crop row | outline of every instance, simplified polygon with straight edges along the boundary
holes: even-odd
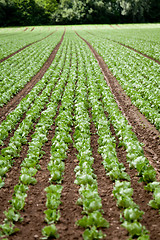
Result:
[[[35,29],[35,31],[24,31],[22,30],[17,33],[18,32],[13,33],[9,33],[3,34],[1,32],[0,39],[1,46],[0,59],[1,59],[7,56],[29,44],[41,39],[47,36],[56,29],[52,28],[53,29],[49,30],[47,28],[42,31],[40,29]]]
[[[97,87],[97,82],[100,77],[100,72],[97,76],[97,71],[96,64],[92,61],[91,57],[88,57],[86,53],[88,51],[84,45],[83,52],[84,57],[83,61],[84,67],[84,72],[86,72],[88,91],[89,102],[91,107],[92,114],[92,118],[96,127],[99,138],[98,142],[99,146],[98,151],[102,156],[103,160],[103,164],[107,174],[111,179],[113,181],[115,181],[115,186],[113,192],[114,196],[117,200],[117,206],[121,209],[124,216],[122,226],[126,228],[129,233],[131,237],[139,236],[140,240],[142,236],[149,240],[149,237],[145,228],[139,221],[143,214],[143,212],[139,210],[139,206],[133,201],[132,197],[133,193],[133,189],[131,187],[130,179],[129,175],[125,172],[125,168],[123,164],[119,162],[118,158],[117,158],[115,146],[116,146],[114,137],[112,135],[110,129],[110,121],[107,120],[102,103],[99,99],[101,99],[101,95]],[[121,183],[120,180],[124,180]]]
[[[98,31],[97,35],[102,38],[112,40],[116,42],[119,42],[125,45],[133,48],[144,54],[146,54],[154,59],[160,60],[159,51],[160,53],[159,29],[148,29],[147,32],[145,28],[144,30],[142,29],[138,31],[136,28],[136,31],[132,29],[117,29],[119,30],[114,30]],[[90,31],[93,32],[93,31],[94,30]]]
[[[150,165],[149,161],[144,155],[142,145],[138,140],[135,134],[132,130],[132,128],[128,123],[124,116],[122,114],[120,110],[119,110],[114,98],[106,82],[103,77],[95,59],[92,56],[91,60],[95,69],[97,76],[99,71],[99,79],[98,77],[96,78],[97,82],[97,86],[100,91],[103,105],[104,106],[104,110],[108,112],[110,121],[112,123],[120,143],[120,145],[124,147],[127,153],[127,161],[129,164],[130,168],[135,168],[137,171],[141,181],[143,181],[146,185],[145,189],[153,192],[153,194],[154,200],[149,203],[154,208],[159,208],[159,196],[160,186],[159,182],[156,181],[156,172],[152,166]],[[151,204],[154,202],[154,205]]]
[[[1,94],[0,99],[0,105],[1,107],[5,104],[18,92],[24,87],[26,83],[30,81],[31,79],[41,68],[53,50],[53,49],[60,40],[62,33],[60,30],[56,35],[52,35],[46,39],[40,42],[34,44],[15,55],[2,63],[1,64],[1,70],[2,68],[0,75],[3,80],[1,81],[0,86],[1,90],[0,91]]]
[[[103,211],[102,200],[99,195],[98,190],[97,177],[94,172],[93,164],[95,160],[92,155],[90,124],[93,120],[99,137],[98,142],[98,151],[101,155],[103,159],[103,165],[107,175],[114,182],[113,193],[117,206],[120,210],[120,218],[122,225],[129,233],[130,239],[149,240],[148,230],[141,223],[141,219],[144,213],[140,208],[133,200],[133,189],[131,186],[131,179],[124,166],[118,159],[116,151],[116,141],[110,129],[112,124],[119,141],[119,145],[123,147],[126,152],[126,159],[130,168],[135,168],[138,173],[139,179],[145,183],[145,190],[153,192],[153,199],[148,204],[153,208],[160,209],[160,183],[156,181],[156,172],[144,155],[142,145],[138,140],[131,127],[119,109],[111,92],[107,84],[96,60],[86,44],[74,33],[68,30],[67,31],[61,46],[53,63],[40,81],[35,86],[31,92],[24,98],[13,112],[2,122],[1,128],[1,145],[8,134],[20,120],[23,114],[26,113],[26,117],[19,125],[13,136],[10,140],[8,147],[2,149],[0,157],[1,188],[4,184],[5,174],[12,166],[16,157],[20,156],[23,144],[28,144],[29,148],[27,153],[27,157],[22,161],[21,166],[19,181],[14,187],[14,192],[8,208],[4,213],[6,217],[1,225],[0,237],[10,235],[19,230],[16,227],[16,222],[23,221],[21,213],[24,209],[29,186],[37,183],[36,175],[41,168],[39,162],[45,152],[41,149],[48,140],[48,132],[55,123],[55,132],[52,142],[50,154],[50,160],[47,167],[50,173],[48,188],[43,189],[46,193],[46,207],[44,220],[47,224],[42,230],[43,239],[47,239],[51,237],[58,238],[59,236],[56,226],[56,222],[60,219],[59,205],[61,204],[61,194],[63,190],[62,184],[65,167],[65,162],[67,158],[68,147],[71,143],[78,152],[77,157],[79,163],[75,170],[75,184],[79,185],[79,198],[77,202],[82,208],[82,213],[83,217],[76,222],[76,225],[85,228],[83,235],[84,240],[99,239],[105,238],[101,228],[109,227],[109,224],[103,216]],[[27,142],[27,136],[32,131],[31,142]],[[92,120],[89,114],[89,107],[91,110]],[[71,131],[74,131],[73,140],[71,136]],[[61,103],[58,111],[58,106],[61,101]]]
[[[2,180],[8,170],[12,167],[13,163],[13,159],[19,155],[21,151],[22,146],[27,140],[27,136],[32,129],[34,124],[40,116],[42,110],[49,99],[50,95],[54,88],[60,74],[62,74],[63,67],[65,63],[67,48],[65,52],[61,53],[62,49],[57,56],[62,56],[57,58],[55,63],[53,63],[38,85],[38,89],[35,85],[35,92],[40,90],[44,89],[40,95],[35,94],[34,98],[37,96],[30,109],[26,112],[26,118],[22,121],[17,129],[14,133],[13,137],[11,138],[8,146],[2,149],[1,154],[0,174],[1,180],[1,186],[5,185],[4,184],[4,179]],[[8,132],[13,129],[16,124],[20,119],[22,115],[27,109],[27,102],[29,102],[28,106],[31,104],[30,100],[30,96],[32,96],[32,90],[28,97],[27,97],[21,101],[21,102],[13,112],[9,114],[6,120],[2,122],[1,129],[1,137],[2,137],[1,141],[8,136]],[[63,49],[63,45],[60,47]],[[58,65],[57,63],[58,60]]]
[[[90,143],[91,141],[90,123],[90,119],[88,111],[88,100],[86,83],[86,79],[83,67],[83,60],[81,56],[81,52],[79,49],[79,45],[78,43],[79,39],[76,40],[74,39],[78,47],[78,77],[77,86],[75,94],[74,121],[75,130],[74,135],[74,147],[78,150],[77,158],[79,161],[79,165],[75,168],[76,178],[75,183],[80,186],[79,191],[80,197],[77,201],[77,204],[82,206],[83,209],[82,214],[85,216],[77,221],[77,225],[85,228],[83,235],[84,240],[95,239],[101,239],[105,237],[105,236],[99,228],[102,227],[109,227],[109,224],[103,216],[102,204],[101,199],[98,192],[98,186],[96,178],[97,178],[92,167],[94,160],[92,156],[92,151]],[[72,37],[75,38],[75,36]]]
[[[113,74],[117,79],[121,85],[131,99],[132,103],[139,108],[139,109],[146,117],[151,123],[155,124],[156,128],[160,130],[160,115],[159,111],[160,99],[160,91],[158,86],[159,78],[159,65],[151,60],[144,57],[135,52],[115,43],[113,43],[107,40],[101,41],[95,35],[94,37],[81,31],[81,35],[87,40],[91,43],[96,50],[103,58],[109,68]]]
[[[35,100],[39,95],[44,88],[46,87],[50,80],[52,76],[57,77],[58,75],[56,71],[52,70],[56,68],[57,67],[61,72],[61,69],[63,62],[65,58],[65,53],[63,50],[63,46],[65,45],[61,45],[60,49],[57,54],[53,62],[48,70],[41,80],[39,81],[38,82],[26,96],[26,97],[21,100],[21,101],[13,111],[9,113],[5,120],[1,123],[0,128],[0,145],[3,145],[3,141],[7,138],[10,131],[15,128],[16,125],[20,120],[24,113],[26,113]]]
[[[50,177],[49,182],[50,180],[51,185],[44,190],[47,192],[46,200],[46,204],[47,210],[44,211],[45,215],[45,221],[47,222],[47,226],[42,229],[42,233],[44,237],[44,239],[50,237],[54,237],[58,238],[60,236],[58,235],[55,223],[59,220],[61,212],[57,209],[61,203],[61,193],[63,188],[61,184],[63,177],[65,166],[65,159],[67,159],[67,155],[68,145],[73,142],[70,134],[71,130],[71,127],[73,123],[73,117],[72,112],[73,114],[74,93],[76,78],[76,59],[74,55],[75,50],[73,45],[72,47],[72,58],[70,66],[70,70],[68,74],[68,82],[65,88],[65,90],[61,101],[61,105],[59,109],[59,113],[55,121],[56,128],[55,130],[55,134],[52,140],[51,153],[50,161],[48,164],[48,169],[50,173]]]
[[[47,139],[48,132],[51,126],[54,122],[54,118],[56,114],[59,101],[60,101],[67,79],[70,63],[70,58],[68,57],[65,63],[64,70],[61,74],[61,76],[50,98],[50,100],[46,107],[46,110],[42,111],[39,121],[36,125],[34,133],[31,137],[33,139],[29,143],[29,148],[27,153],[27,157],[22,161],[21,166],[21,173],[19,178],[19,182],[14,188],[14,193],[12,199],[10,200],[11,206],[8,210],[4,212],[6,217],[3,224],[1,226],[1,236],[10,235],[19,230],[15,227],[14,222],[18,221],[22,221],[20,215],[20,211],[24,208],[27,195],[28,186],[31,184],[36,184],[36,180],[34,176],[35,176],[37,172],[40,168],[39,161],[43,155],[42,146],[46,143]],[[54,84],[58,80],[52,76]],[[69,46],[68,56],[71,54],[71,49]],[[46,85],[51,89],[50,84]],[[12,143],[16,145],[16,140]],[[11,157],[15,157],[12,154]],[[59,71],[58,68],[57,75]],[[32,118],[31,125],[33,121]],[[31,113],[34,114],[35,112]],[[67,40],[66,43],[67,46]],[[48,100],[48,98],[45,99]],[[9,156],[11,155],[6,155]]]
[[[150,165],[149,161],[144,155],[142,145],[138,140],[135,134],[132,130],[132,128],[128,123],[128,122],[125,118],[122,113],[119,109],[117,104],[107,84],[104,80],[103,76],[97,63],[93,56],[90,55],[90,58],[95,69],[97,76],[96,81],[97,79],[97,87],[99,90],[101,94],[102,101],[104,108],[105,111],[108,112],[110,121],[112,123],[121,146],[122,146],[126,149],[127,155],[127,160],[131,168],[135,168],[138,172],[140,179],[146,184],[152,185],[156,180],[156,172],[152,166]],[[157,183],[155,183],[155,185],[160,185]]]

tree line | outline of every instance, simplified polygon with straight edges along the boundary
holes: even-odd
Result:
[[[16,26],[35,25],[58,24],[102,24],[127,23],[131,23],[160,22],[160,0],[0,0],[0,26]]]

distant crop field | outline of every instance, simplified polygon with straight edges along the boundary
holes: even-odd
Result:
[[[118,240],[132,239],[145,240],[160,239],[160,101],[160,24],[132,24],[120,25],[111,25],[48,26],[11,28],[0,28],[0,166],[0,239],[6,240],[51,239],[58,238],[62,240],[82,239],[87,240],[97,239]]]

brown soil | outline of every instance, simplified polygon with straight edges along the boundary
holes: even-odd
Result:
[[[30,30],[33,31],[35,28],[34,27]]]
[[[18,182],[19,179],[21,166],[20,165],[24,159],[25,158],[27,157],[27,153],[29,148],[29,144],[28,143],[32,141],[31,135],[34,133],[36,125],[40,118],[40,116],[33,125],[33,130],[28,134],[27,139],[27,144],[23,145],[22,148],[21,152],[19,157],[15,158],[14,161],[13,165],[11,169],[6,175],[5,183],[4,187],[0,189],[0,207],[1,205],[0,214],[0,221],[1,223],[4,218],[4,217],[3,211],[8,209],[7,208],[9,207],[9,203],[8,202],[12,197],[12,195],[14,191],[14,186],[19,183]],[[47,109],[46,108],[46,105],[45,105],[43,110]],[[8,138],[7,141],[9,142]]]
[[[23,30],[26,31],[27,31],[28,27]]]
[[[63,240],[76,239],[82,239],[82,235],[84,230],[76,225],[76,221],[82,217],[81,213],[82,209],[81,207],[76,204],[77,201],[79,197],[79,195],[78,191],[79,187],[75,183],[74,185],[75,175],[74,170],[75,168],[78,164],[78,160],[76,159],[76,155],[78,154],[77,150],[73,146],[73,144],[70,144],[68,150],[67,158],[65,161],[65,170],[63,180],[63,185],[62,183],[63,188],[61,196],[61,201],[62,203],[59,208],[61,215],[61,216],[56,226],[60,235],[60,239]],[[75,131],[75,127],[74,126],[72,127],[71,136],[74,143],[74,140],[73,135]],[[70,67],[71,67],[72,61],[71,59],[70,63]],[[77,63],[77,71],[78,69],[78,61]],[[77,80],[75,84],[76,85],[77,84]],[[74,115],[73,113],[73,117],[74,119]],[[74,97],[75,99],[75,94]]]
[[[11,137],[13,137],[14,133],[17,129],[22,121],[25,119],[26,115],[26,113],[24,114],[23,115],[21,119],[16,125],[13,131],[9,132],[8,136],[3,142],[4,145],[2,146],[0,146],[0,151],[4,148],[8,146],[9,142]]]
[[[141,52],[140,52],[137,50],[131,47],[121,43],[118,41],[108,38],[105,38],[108,40],[119,44],[136,52],[147,58],[152,60],[159,64],[160,64],[160,60],[159,62],[158,60],[151,57]],[[95,36],[95,34],[88,32],[86,33],[88,33]],[[111,26],[109,26],[113,28],[115,27]],[[119,28],[121,27],[117,25]]]
[[[9,142],[11,137],[13,137],[14,133],[17,129],[22,121],[25,119],[26,115],[26,113],[24,113],[22,117],[19,122],[18,122],[14,128],[11,132],[9,132],[8,136],[4,141],[3,143],[5,144],[2,146],[0,146],[0,151],[4,148],[8,146]],[[39,93],[37,96],[40,96],[43,91],[46,87],[46,85]],[[61,70],[59,74],[61,75],[61,74],[63,70]],[[57,62],[56,66],[58,64]],[[31,107],[30,105],[29,109]]]
[[[105,170],[101,162],[103,161],[102,157],[101,156],[98,152],[98,142],[97,142],[99,137],[96,133],[97,131],[93,122],[92,121],[90,127],[91,135],[91,139],[92,155],[94,158],[94,162],[93,166],[94,172],[97,176],[98,190],[100,198],[101,196],[102,202],[102,208],[104,212],[103,217],[108,221],[110,225],[109,228],[106,228],[102,229],[103,233],[107,234],[106,235],[106,239],[109,240],[116,240],[120,239],[123,240],[127,239],[128,234],[126,230],[125,229],[121,227],[120,218],[120,211],[117,207],[116,205],[116,201],[113,200],[113,193],[112,195],[113,187],[113,183],[108,176],[106,176]],[[91,118],[91,113],[90,116]]]
[[[158,210],[155,210],[148,206],[149,201],[153,199],[152,195],[154,195],[150,192],[148,192],[144,190],[144,188],[145,184],[143,182],[139,183],[139,177],[137,176],[138,172],[134,169],[130,169],[129,166],[129,165],[126,160],[126,151],[122,148],[124,147],[119,147],[119,142],[118,138],[115,134],[115,132],[113,127],[111,124],[111,131],[116,140],[116,150],[119,161],[123,163],[126,169],[126,171],[129,175],[131,179],[131,185],[134,191],[133,198],[133,199],[140,208],[140,210],[144,211],[145,214],[143,216],[141,222],[146,228],[150,233],[150,239],[152,240],[159,239],[158,236],[160,237],[160,215]]]
[[[10,198],[11,200],[11,197],[14,191],[13,186],[15,186],[18,182],[19,177],[20,173],[20,165],[23,160],[27,155],[28,147],[29,145],[27,144],[23,146],[22,145],[22,150],[19,158],[16,158],[12,168],[6,175],[5,186],[1,189],[0,190],[1,195],[0,198],[0,205],[4,207],[1,208],[0,217],[2,221],[4,217],[3,211],[9,206],[7,203]],[[27,142],[29,142],[32,140],[31,136],[34,132],[34,130],[38,121],[39,121],[40,117],[36,120],[36,121],[33,126],[33,130],[30,132],[27,138]],[[50,129],[48,139],[50,139],[49,142],[50,144],[46,143],[46,146],[51,146],[52,132]],[[14,132],[13,132],[11,133],[10,133],[8,138],[6,139],[4,147],[9,143],[10,135],[14,136]],[[43,111],[46,110],[47,106],[47,103],[46,103],[43,109]],[[54,90],[50,93],[50,98],[52,94],[52,93]],[[61,70],[60,72],[60,76],[61,74],[63,70]],[[24,115],[22,121],[25,117],[25,113]],[[56,128],[52,126],[52,129]],[[45,153],[47,150],[44,149]],[[58,112],[56,115],[57,116]],[[17,125],[16,127],[18,127]],[[59,110],[59,107],[58,108]]]
[[[46,192],[43,190],[50,185],[49,180],[50,174],[47,168],[47,166],[50,160],[50,152],[52,143],[51,141],[54,136],[55,132],[55,124],[53,124],[50,129],[47,138],[49,139],[48,140],[45,144],[42,149],[45,153],[43,157],[41,159],[39,163],[41,167],[41,170],[37,172],[36,176],[37,184],[33,186],[30,185],[27,194],[26,202],[25,207],[23,212],[21,212],[21,216],[23,217],[23,222],[21,223],[17,223],[16,226],[21,230],[15,234],[14,235],[9,237],[9,239],[14,240],[14,239],[18,240],[25,239],[23,240],[32,239],[40,239],[42,236],[41,232],[42,228],[46,225],[44,221],[45,216],[44,212],[46,209],[45,202],[46,204]],[[60,105],[60,103],[57,110],[57,115],[53,118],[56,119]]]
[[[119,44],[132,50],[140,54],[145,57],[154,61],[159,64],[160,64],[160,61],[157,60],[141,52],[140,52],[137,50],[131,47],[121,43],[117,41],[113,41],[115,42]],[[107,39],[112,41],[114,40],[109,39]]]
[[[45,39],[54,33],[55,33],[55,31],[51,33],[45,37],[41,39],[31,43],[27,45],[13,53],[2,59],[0,59],[0,63],[3,62],[9,58],[20,52],[26,48],[32,45]],[[24,30],[25,32],[28,28],[25,30]]]
[[[44,156],[40,159],[41,170],[36,173],[37,184],[34,186],[29,186],[28,196],[26,200],[25,210],[21,214],[24,219],[22,223],[17,223],[16,226],[20,228],[21,231],[7,238],[11,240],[25,240],[40,239],[42,235],[41,232],[42,228],[46,225],[44,221],[44,214],[46,198],[45,187],[49,186],[49,171],[47,170],[47,166],[50,159],[51,140],[55,133],[55,125],[54,123],[49,131],[47,143],[43,146]],[[131,103],[131,102],[117,81],[112,75],[103,60],[95,51],[90,44],[86,42],[93,52],[100,66],[106,80],[114,95],[119,107],[130,123],[139,140],[145,144],[144,148],[145,154],[149,159],[152,164],[157,170],[157,175],[159,179],[158,167],[159,169],[158,158],[160,156],[159,137],[159,133]],[[76,205],[76,202],[79,196],[78,189],[79,188],[74,182],[75,178],[74,169],[77,165],[78,161],[76,158],[77,150],[70,144],[65,162],[65,169],[63,181],[63,188],[60,207],[61,217],[56,225],[61,239],[62,240],[82,239],[82,235],[84,229],[76,226],[75,222],[82,217],[82,208]],[[120,217],[120,211],[117,207],[112,194],[113,187],[113,183],[106,174],[103,165],[101,164],[102,158],[98,151],[98,137],[95,126],[92,121],[90,126],[91,136],[91,142],[92,154],[95,160],[93,166],[94,172],[97,176],[98,189],[102,202],[104,212],[103,216],[110,224],[110,228],[101,230],[107,235],[105,239],[108,240],[126,240],[128,237],[126,230],[120,226],[119,215]],[[138,179],[136,170],[130,170],[127,162],[126,161],[126,153],[122,147],[118,147],[118,139],[115,134],[113,126],[111,126],[111,131],[116,140],[116,149],[119,161],[123,162],[127,171],[131,178],[131,183],[134,190],[133,199],[145,213],[141,222],[150,232],[151,236],[151,240],[156,240],[160,239],[160,216],[157,210],[152,209],[147,205],[150,199],[152,199],[152,194],[144,190],[144,183],[138,183]],[[13,193],[13,188],[18,182],[20,171],[20,164],[26,156],[28,149],[28,145],[24,145],[22,151],[21,156],[17,158],[12,169],[7,175],[5,187],[0,190],[1,195],[0,199],[1,213],[0,211],[1,223],[4,217],[3,212],[9,205],[8,201],[11,197]],[[11,103],[2,114],[6,114],[16,107],[21,98],[26,95],[26,91],[30,91],[35,84],[44,74],[51,63],[63,39],[64,33],[62,39],[53,51],[51,57],[36,76],[31,84],[26,86],[25,90],[17,94],[18,98]],[[33,130],[28,137],[28,142],[30,142]],[[73,139],[74,126],[71,133]],[[55,117],[58,115],[58,110]],[[91,118],[91,111],[89,110]]]
[[[143,147],[145,155],[156,170],[157,170],[158,178],[160,181],[160,176],[159,172],[160,162],[158,159],[160,159],[160,134],[158,130],[142,115],[136,107],[132,104],[130,99],[120,85],[117,80],[112,74],[103,59],[95,50],[91,45],[91,44],[81,37],[86,43],[89,47],[94,55],[100,67],[106,81],[111,90],[118,105],[123,114],[126,118],[131,126],[137,137],[139,141],[143,143],[145,147]],[[77,35],[80,37],[78,34]]]
[[[15,160],[14,165],[11,169],[6,175],[5,183],[4,187],[0,189],[0,223],[2,223],[4,219],[5,215],[4,217],[3,211],[7,210],[9,206],[8,200],[9,201],[12,197],[12,195],[14,191],[14,187],[18,182],[20,174],[20,165],[23,160],[27,155],[28,148],[28,144],[24,145],[21,152],[21,156],[17,158],[13,159]],[[29,135],[28,140],[30,140],[30,136]]]
[[[76,240],[77,239],[82,239],[82,234],[85,230],[79,227],[75,224],[78,219],[82,218],[81,212],[82,208],[76,204],[77,199],[78,201],[79,195],[78,191],[79,187],[75,184],[74,183],[75,177],[74,168],[78,165],[78,161],[76,158],[77,151],[73,146],[73,144],[70,144],[68,151],[68,157],[65,161],[65,172],[62,185],[63,187],[62,195],[61,199],[62,203],[60,206],[61,217],[56,226],[60,235],[60,239],[63,240],[67,240],[72,239]],[[72,138],[73,140],[74,129],[73,127],[72,130]]]
[[[44,75],[47,70],[50,66],[55,57],[58,50],[63,40],[65,32],[64,32],[60,41],[53,50],[49,57],[40,70],[30,81],[30,82],[26,84],[22,90],[18,93],[17,94],[17,95],[13,97],[11,101],[1,109],[0,117],[1,121],[8,115],[8,113],[15,109],[16,106],[18,105],[22,98],[24,98],[31,90],[35,85]]]

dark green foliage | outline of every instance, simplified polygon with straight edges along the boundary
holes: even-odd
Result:
[[[160,22],[160,2],[156,0],[93,0],[0,0],[0,26],[19,26],[32,25],[55,24],[81,24],[116,23],[130,23],[153,22]]]
[[[147,20],[150,22],[160,22],[160,1],[155,0],[151,0],[150,7],[150,9],[146,16]]]
[[[37,4],[34,0],[0,0],[0,26],[20,26],[33,25],[37,25],[48,24],[49,22],[49,17],[48,15],[42,7]]]

